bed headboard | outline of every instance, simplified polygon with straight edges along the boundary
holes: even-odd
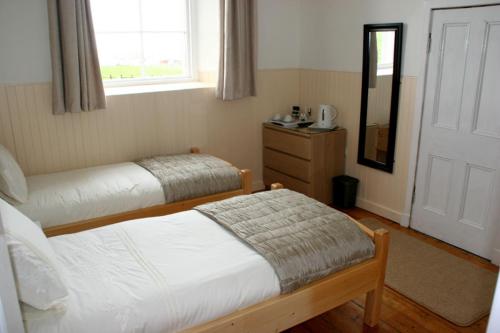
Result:
[[[19,303],[17,295],[14,277],[10,259],[8,252],[4,226],[2,220],[2,215],[0,210],[0,275],[1,279],[0,288],[0,333],[21,333],[25,332],[22,320]]]

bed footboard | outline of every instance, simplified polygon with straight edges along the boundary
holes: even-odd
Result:
[[[380,318],[384,285],[387,262],[389,243],[389,234],[387,230],[383,229],[379,229],[374,232],[374,239],[376,251],[375,259],[378,263],[377,268],[378,270],[376,276],[375,288],[366,294],[364,322],[367,326],[373,327],[379,323]]]
[[[250,194],[253,192],[252,185],[252,177],[251,170],[247,169],[242,169],[241,171],[240,169],[241,185],[242,185],[241,189],[243,190],[243,194]],[[194,154],[198,154],[202,152],[201,151],[200,148],[196,147],[192,147],[191,149],[190,147],[190,152]]]
[[[241,181],[243,194],[250,194],[253,192],[252,189],[252,173],[250,169],[241,169],[240,172]]]

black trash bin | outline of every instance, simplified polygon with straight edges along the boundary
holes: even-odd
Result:
[[[333,196],[332,201],[334,206],[345,208],[349,208],[354,207],[356,202],[357,188],[359,180],[349,176],[344,175],[338,176],[332,179],[333,192]]]

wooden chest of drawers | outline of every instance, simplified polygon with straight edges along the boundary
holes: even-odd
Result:
[[[324,203],[330,204],[332,196],[332,188],[331,181],[332,177],[344,174],[345,170],[345,152],[346,130],[342,129],[326,132],[317,132],[295,129],[286,129],[269,124],[263,124],[263,176],[265,185],[268,186],[275,182],[280,182],[287,188],[306,194]]]

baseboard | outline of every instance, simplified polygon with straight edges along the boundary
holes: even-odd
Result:
[[[358,197],[356,200],[356,206],[386,218],[390,220],[400,224],[404,226],[405,218],[406,214],[396,211],[392,209],[371,201],[363,198]],[[409,216],[407,219],[409,220]]]
[[[258,191],[264,190],[265,188],[265,186],[263,180],[254,180],[252,183],[252,190],[253,192]]]
[[[500,265],[500,249],[498,249],[494,248],[491,254],[491,262],[496,265]]]
[[[410,226],[410,215],[405,213],[401,213],[401,216],[400,225],[407,228]]]

